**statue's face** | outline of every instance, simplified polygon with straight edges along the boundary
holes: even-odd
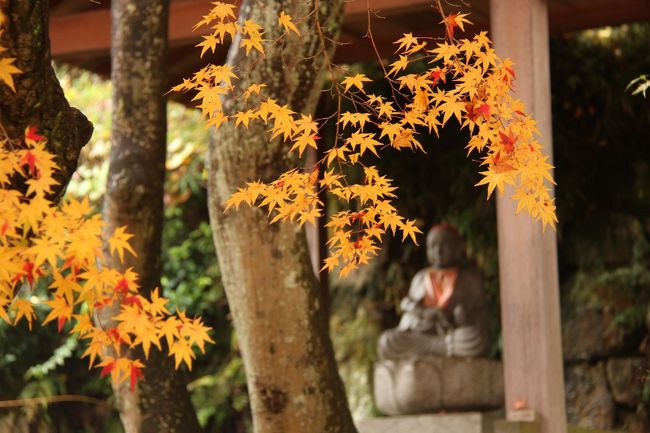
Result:
[[[450,229],[443,226],[441,227],[434,227],[429,233],[427,237],[427,257],[430,264],[435,268],[445,268],[457,266],[461,261],[464,256],[464,245],[462,240]]]

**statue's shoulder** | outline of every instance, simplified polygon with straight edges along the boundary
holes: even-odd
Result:
[[[469,278],[482,278],[481,272],[479,270],[476,264],[473,260],[468,260],[459,266],[459,274],[463,274]]]
[[[423,268],[418,271],[414,276],[411,281],[409,292],[409,297],[416,300],[423,298],[426,290],[426,279],[429,278],[430,268]]]
[[[416,273],[412,279],[412,281],[418,280],[422,280],[425,278],[427,278],[431,271],[431,267],[425,267],[427,268],[423,268],[416,272]]]
[[[457,282],[457,288],[469,295],[472,292],[472,297],[476,296],[483,297],[483,277],[479,269],[473,261],[468,261],[459,267],[459,276]]]

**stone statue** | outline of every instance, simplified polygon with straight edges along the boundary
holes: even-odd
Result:
[[[378,409],[388,415],[401,415],[453,410],[479,410],[500,408],[503,404],[503,369],[500,361],[479,357],[487,352],[487,320],[488,308],[481,277],[477,269],[466,256],[464,241],[456,229],[449,224],[438,224],[429,231],[426,242],[427,256],[430,266],[421,270],[413,277],[407,296],[400,302],[403,313],[398,327],[386,331],[381,335],[378,346],[379,359],[374,368],[374,397]]]
[[[446,357],[455,356],[474,357],[485,355],[487,348],[487,306],[481,277],[477,269],[466,257],[464,241],[456,229],[448,224],[440,224],[433,227],[428,233],[426,243],[428,261],[430,266],[421,270],[413,277],[407,296],[400,302],[403,313],[398,327],[386,331],[381,335],[378,346],[379,359],[390,360],[433,355]]]
[[[378,346],[379,359],[374,368],[374,397],[377,408],[386,415],[402,415],[445,411],[482,410],[502,407],[504,400],[502,362],[482,357],[487,351],[487,320],[488,308],[481,277],[473,263],[466,257],[464,241],[456,229],[449,224],[440,224],[429,230],[426,243],[427,255],[430,266],[419,271],[412,280],[407,296],[401,302],[403,313],[398,327],[386,331],[381,335]]]

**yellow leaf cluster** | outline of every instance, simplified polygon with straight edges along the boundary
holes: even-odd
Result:
[[[438,129],[452,122],[469,131],[468,154],[476,152],[484,169],[478,185],[487,185],[488,198],[495,189],[502,193],[505,185],[514,185],[518,212],[523,210],[546,225],[556,225],[555,207],[548,184],[553,183],[550,164],[541,151],[534,120],[526,113],[522,103],[511,95],[512,83],[515,77],[511,61],[497,56],[485,31],[470,38],[457,39],[454,35],[456,29],[464,32],[467,14],[458,13],[443,17],[447,37],[441,42],[435,38],[420,38],[408,33],[395,42],[398,59],[390,64],[385,76],[393,92],[393,101],[370,93],[366,90],[372,79],[362,73],[349,74],[339,81],[330,68],[334,94],[341,100],[348,100],[355,111],[339,111],[321,120],[295,112],[263,94],[264,83],[257,83],[236,94],[236,71],[210,65],[172,90],[183,91],[193,90],[209,126],[218,127],[234,118],[235,126],[248,128],[250,122],[262,122],[269,132],[269,140],[283,139],[289,150],[301,156],[307,148],[320,148],[324,157],[310,170],[290,170],[269,183],[251,182],[232,194],[225,204],[226,210],[244,204],[267,208],[272,223],[282,221],[312,222],[323,213],[322,193],[331,194],[354,211],[342,211],[330,217],[326,225],[330,230],[330,255],[322,268],[329,270],[340,267],[343,276],[376,254],[383,235],[387,231],[415,240],[420,231],[414,222],[401,216],[390,202],[395,196],[391,181],[366,162],[370,157],[380,158],[386,149],[425,151],[419,137],[424,130],[438,135]],[[228,118],[222,113],[221,98],[225,96],[235,98],[241,96],[250,106]],[[318,128],[331,118],[336,118],[337,130],[333,145],[319,142]],[[282,10],[277,22],[285,30],[282,37],[291,32],[299,34],[290,16]],[[210,19],[221,23],[235,18],[218,2],[221,13],[211,12]],[[245,38],[263,34],[259,26],[247,21],[241,31]],[[349,166],[357,166],[365,172],[363,182],[352,182],[347,175]],[[424,72],[408,73],[409,65],[415,61],[427,61],[429,66]],[[244,45],[247,54],[255,47]]]
[[[412,139],[415,132],[401,130],[405,126],[413,128],[424,126],[435,133],[453,118],[461,128],[467,128],[471,134],[466,148],[469,154],[477,152],[485,169],[481,172],[482,178],[476,185],[487,185],[488,198],[495,189],[502,193],[506,184],[513,185],[516,191],[513,197],[517,202],[517,212],[523,210],[546,225],[556,226],[555,205],[548,185],[553,183],[552,169],[536,138],[539,133],[532,118],[526,113],[524,105],[512,95],[512,85],[515,75],[511,59],[500,59],[496,54],[485,31],[471,38],[453,39],[453,28],[458,27],[461,31],[468,22],[465,13],[445,17],[448,39],[444,42],[424,42],[424,48],[418,39],[408,34],[396,42],[399,59],[391,65],[388,77],[398,83],[400,91],[410,96],[404,111],[395,117],[401,118],[401,125],[394,121],[380,123],[381,135],[393,140],[402,137]],[[428,60],[431,67],[422,73],[399,75],[413,59],[413,52],[418,52],[418,59]],[[454,87],[443,85],[452,82]]]
[[[46,149],[46,139],[36,133],[36,128],[27,128],[24,137],[15,140],[0,134],[0,318],[14,326],[25,320],[30,328],[39,315],[41,304],[47,311],[42,323],[56,322],[60,332],[66,329],[88,343],[83,357],[89,357],[90,364],[103,368],[102,375],[110,374],[117,383],[130,379],[132,388],[142,375],[143,361],[129,358],[126,349],[141,347],[147,357],[152,345],[162,350],[161,341],[166,340],[169,355],[175,358],[177,367],[183,361],[191,368],[194,346],[203,351],[206,342],[212,342],[208,334],[209,329],[198,319],[187,318],[182,312],[171,316],[165,305],[167,301],[154,291],[149,300],[138,293],[137,275],[131,269],[121,272],[106,265],[102,249],[102,231],[104,224],[87,201],[68,200],[56,207],[49,195],[56,182],[53,177],[57,169],[52,156]],[[132,236],[125,231],[125,227],[118,227],[108,240],[109,252],[123,262],[125,252],[136,255],[128,241]],[[110,320],[116,324],[108,328],[93,322],[93,312],[109,307],[118,312]]]

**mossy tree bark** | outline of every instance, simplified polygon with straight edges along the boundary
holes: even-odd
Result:
[[[161,239],[163,223],[163,203],[166,150],[166,102],[164,96],[166,89],[167,44],[169,0],[113,0],[111,7],[112,21],[112,82],[113,86],[112,145],[104,209],[108,235],[117,227],[126,225],[134,236],[132,245],[138,257],[127,256],[124,264],[112,263],[117,268],[133,267],[140,277],[139,283],[144,294],[159,286],[161,271]],[[182,373],[174,371],[171,358],[153,348],[144,371],[144,378],[132,393],[127,385],[114,387],[123,424],[127,433],[192,433],[200,431]]]
[[[16,58],[15,65],[23,72],[14,77],[16,93],[5,85],[0,86],[0,123],[6,130],[10,138],[21,139],[27,126],[36,126],[40,134],[48,138],[48,150],[56,156],[56,162],[60,169],[55,177],[60,183],[55,189],[55,196],[59,198],[76,168],[80,151],[90,138],[93,130],[92,125],[80,111],[71,107],[65,97],[51,64],[51,59],[48,30],[49,0],[24,0],[18,1],[0,0],[0,8],[8,18],[0,38],[7,49],[3,56]]]
[[[214,238],[227,295],[245,364],[256,433],[326,433],[355,431],[329,337],[324,298],[311,268],[304,231],[289,223],[270,224],[264,210],[245,208],[224,214],[224,201],[244,182],[258,179],[271,180],[298,163],[288,153],[288,147],[277,140],[269,144],[266,128],[260,125],[237,129],[230,123],[221,128],[209,149],[209,205]],[[265,27],[267,40],[282,34],[276,20],[282,9],[296,20],[308,16],[299,26],[301,37],[289,36],[284,46],[255,59],[254,66],[248,67],[250,58],[246,58],[237,41],[232,44],[227,63],[236,67],[241,78],[235,85],[237,94],[253,83],[267,83],[266,93],[281,105],[288,104],[293,111],[309,113],[314,111],[323,81],[324,55],[312,12],[315,6],[319,8],[320,23],[326,37],[335,37],[342,17],[342,0],[321,1],[289,0],[264,2],[244,1],[240,9],[240,22],[248,18]],[[245,109],[242,100],[224,100],[226,115]]]

